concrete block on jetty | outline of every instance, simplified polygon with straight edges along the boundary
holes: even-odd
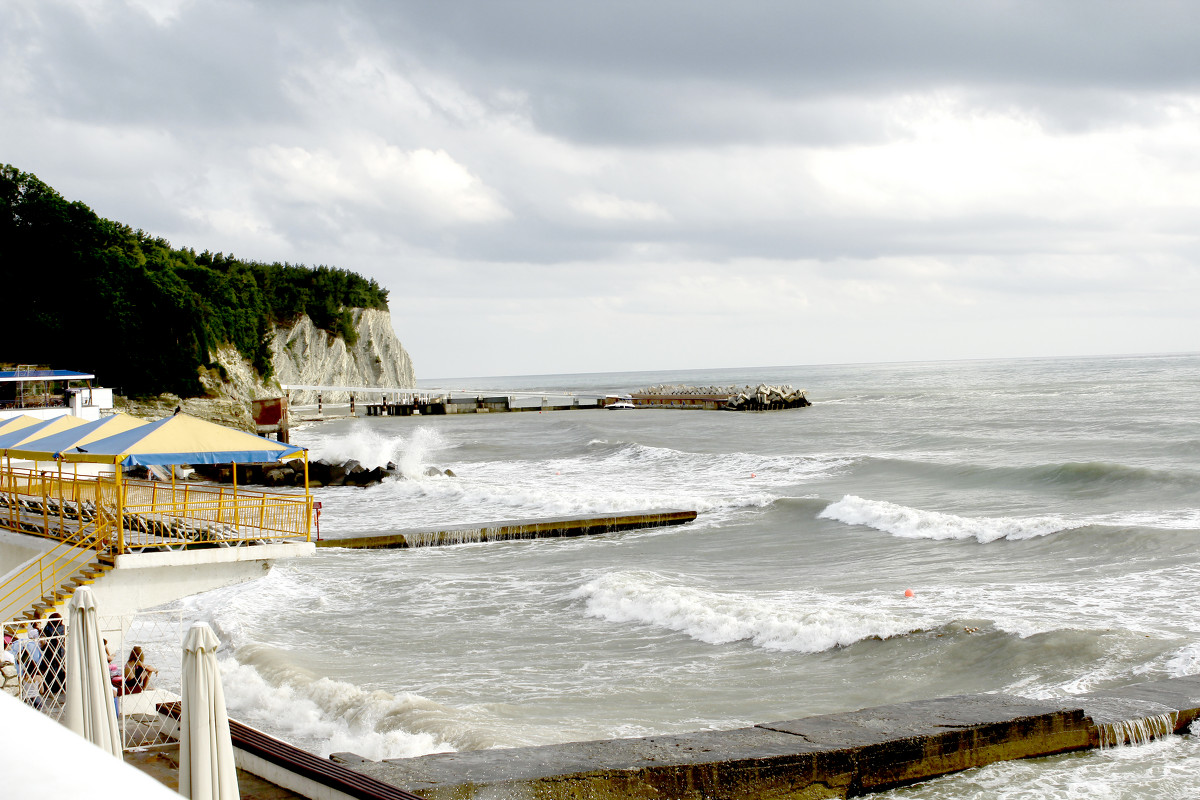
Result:
[[[797,390],[790,385],[774,386],[763,384],[756,386],[710,386],[670,385],[661,384],[639,390],[631,395],[633,404],[638,407],[669,408],[692,408],[716,410],[763,411],[806,407],[812,404],[806,397],[806,390]]]
[[[999,694],[963,695],[910,702],[721,731],[427,755],[415,758],[372,761],[352,753],[333,753],[333,761],[430,800],[462,800],[497,797],[548,800],[604,800],[620,798],[672,798],[680,800],[807,798],[843,798],[863,795],[1001,761],[1065,753],[1121,743],[1121,732],[1148,731],[1152,737],[1184,732],[1200,711],[1200,676],[1188,676],[1074,697],[1064,704]],[[1153,723],[1165,715],[1165,725]]]

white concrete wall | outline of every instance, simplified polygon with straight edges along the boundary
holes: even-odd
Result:
[[[8,576],[30,560],[50,550],[55,542],[38,537],[21,534],[5,530],[0,530],[0,583]]]
[[[131,615],[198,593],[263,577],[275,559],[309,556],[315,551],[315,544],[302,542],[179,551],[171,551],[121,555],[117,557],[115,568],[104,574],[92,587],[97,604],[104,615]]]

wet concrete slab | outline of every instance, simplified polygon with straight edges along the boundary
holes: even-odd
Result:
[[[334,754],[331,759],[431,800],[486,798],[557,800],[600,800],[610,798],[819,798],[852,796],[1002,760],[1085,749],[1091,745],[1091,727],[1081,708],[1069,708],[1001,695],[976,695],[915,702],[729,730],[671,736],[597,741],[535,747],[442,754],[374,762],[349,754]]]
[[[573,537],[649,528],[681,525],[695,520],[697,512],[693,510],[655,509],[635,512],[502,521],[456,525],[432,529],[404,529],[376,535],[322,539],[315,542],[318,547],[332,547],[366,549],[396,549],[427,546],[441,546],[475,542],[501,541],[515,539]]]
[[[160,748],[137,751],[129,751],[124,754],[124,761],[149,775],[173,791],[178,791],[179,750],[177,744]],[[241,769],[237,769],[237,776],[241,800],[305,800],[300,796]]]

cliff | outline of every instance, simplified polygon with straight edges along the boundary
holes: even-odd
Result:
[[[280,384],[375,386],[394,388],[415,388],[415,375],[410,357],[394,334],[388,310],[353,309],[351,313],[358,336],[354,346],[347,346],[344,339],[335,337],[317,327],[304,315],[291,328],[275,327],[271,345],[274,380]],[[292,405],[316,403],[316,391],[292,391],[290,396]],[[349,394],[345,392],[323,392],[323,402],[348,402]]]
[[[395,388],[415,387],[415,375],[410,357],[393,332],[389,311],[374,309],[350,309],[358,342],[349,347],[344,340],[316,327],[308,316],[302,314],[292,326],[274,326],[269,347],[274,376],[264,383],[249,362],[231,345],[223,345],[209,355],[221,368],[203,371],[199,378],[209,396],[182,399],[176,394],[163,394],[153,398],[118,399],[118,408],[140,418],[158,419],[181,407],[184,412],[219,423],[253,431],[254,427],[250,412],[250,400],[282,396],[281,384],[376,386]],[[292,391],[289,398],[292,406],[316,403],[316,392]],[[349,401],[347,392],[323,392],[323,401],[329,403]]]

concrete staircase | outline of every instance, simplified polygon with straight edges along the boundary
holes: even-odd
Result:
[[[60,610],[63,605],[70,600],[76,588],[86,585],[92,585],[101,577],[115,567],[115,556],[108,554],[100,554],[95,560],[86,564],[74,574],[40,599],[18,619],[31,621],[54,610]]]
[[[91,547],[60,542],[50,550],[30,560],[11,572],[0,586],[0,621],[17,620],[32,620],[40,613],[46,613],[59,608],[70,598],[77,587],[92,584],[115,567],[115,556],[97,551]]]

